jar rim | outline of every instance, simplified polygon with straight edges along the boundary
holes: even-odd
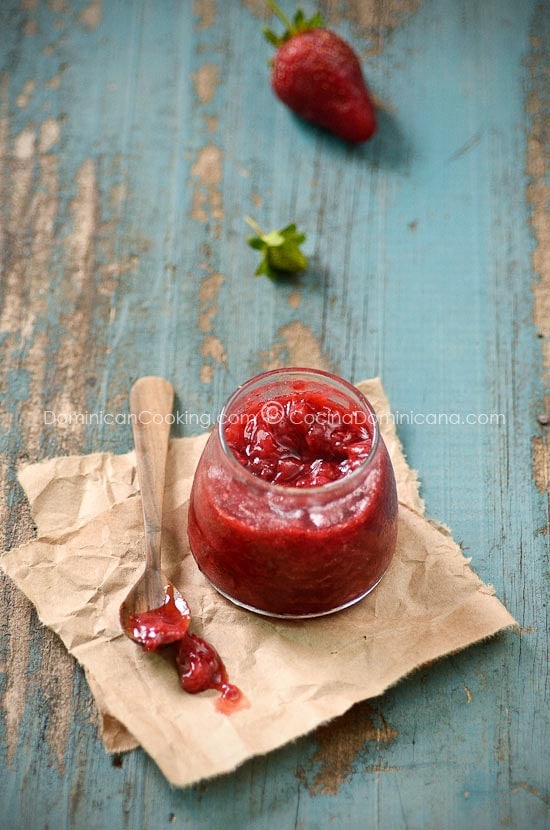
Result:
[[[220,413],[217,426],[219,439],[222,450],[236,474],[244,481],[266,492],[283,494],[290,492],[295,498],[299,493],[305,496],[334,492],[351,486],[364,475],[366,470],[371,466],[376,455],[381,436],[377,416],[371,403],[357,387],[343,378],[327,371],[304,367],[282,367],[257,374],[238,386],[227,400]],[[372,445],[367,455],[356,468],[342,477],[324,484],[307,487],[296,487],[291,484],[277,484],[261,478],[242,465],[234,454],[226,440],[224,427],[226,413],[230,411],[232,405],[242,394],[265,381],[275,379],[278,375],[286,379],[293,375],[301,376],[306,375],[337,387],[353,397],[368,414],[372,429]]]

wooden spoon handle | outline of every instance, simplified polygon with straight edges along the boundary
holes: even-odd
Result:
[[[142,499],[145,533],[147,567],[160,570],[160,552],[165,471],[174,395],[172,386],[166,379],[149,376],[138,379],[130,390],[130,407],[139,481]]]

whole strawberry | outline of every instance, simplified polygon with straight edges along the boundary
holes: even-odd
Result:
[[[332,31],[323,27],[323,21],[319,13],[307,20],[302,11],[297,11],[292,22],[281,11],[274,0],[265,1],[287,28],[280,38],[272,30],[264,30],[265,36],[277,49],[272,65],[271,84],[275,93],[288,107],[305,120],[329,130],[346,141],[356,143],[370,139],[376,130],[376,119],[374,109],[357,56],[349,44]]]

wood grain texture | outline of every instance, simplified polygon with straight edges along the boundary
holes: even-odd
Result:
[[[84,675],[7,579],[0,582],[0,826],[6,830],[138,828],[326,828],[542,830],[550,825],[548,652],[549,430],[538,420],[549,404],[548,113],[548,5],[536,1],[325,0],[319,4],[327,19],[359,52],[380,111],[380,131],[369,145],[352,149],[294,118],[270,93],[269,50],[259,31],[269,18],[261,0],[92,0],[4,0],[0,7],[0,509],[3,548],[28,540],[34,529],[15,474],[19,464],[61,453],[130,449],[130,430],[109,424],[98,413],[127,412],[129,387],[139,375],[158,374],[174,382],[178,410],[213,418],[235,385],[257,371],[294,362],[329,368],[354,381],[379,373],[384,381],[410,463],[420,471],[428,514],[449,525],[481,577],[494,587],[522,628],[425,668],[376,700],[362,704],[307,738],[244,765],[236,773],[183,791],[172,791],[142,751],[109,757],[97,739],[97,718]],[[277,284],[253,277],[255,254],[245,245],[247,213],[268,229],[295,220],[306,232],[311,266],[302,277]],[[201,431],[200,421],[191,419],[179,434]]]

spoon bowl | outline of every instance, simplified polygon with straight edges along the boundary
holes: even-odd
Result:
[[[174,393],[170,382],[158,377],[142,377],[134,384],[130,392],[130,407],[138,477],[142,501],[145,536],[145,569],[121,605],[119,614],[121,627],[125,635],[142,646],[147,651],[153,651],[161,646],[181,639],[186,633],[190,620],[189,608],[182,594],[163,573],[161,566],[162,518],[165,473]]]

